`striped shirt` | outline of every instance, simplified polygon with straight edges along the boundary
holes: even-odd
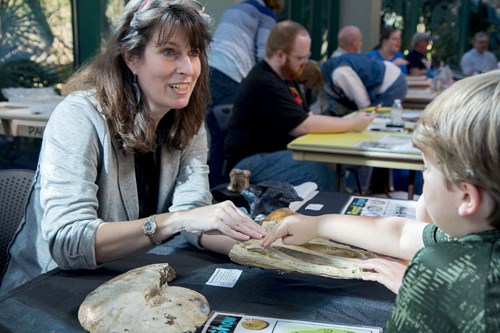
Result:
[[[244,78],[257,62],[264,58],[266,43],[271,30],[276,23],[276,15],[271,9],[265,6],[262,0],[251,0],[241,2],[230,6],[223,14],[213,36],[213,40],[210,46],[209,65],[225,74],[238,83]]]

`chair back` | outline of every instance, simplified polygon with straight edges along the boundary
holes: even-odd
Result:
[[[8,255],[7,251],[11,241],[22,218],[32,181],[36,171],[21,169],[9,169],[5,170],[0,170],[0,278],[8,261]]]
[[[230,171],[225,169],[224,148],[224,141],[227,133],[233,109],[233,104],[221,104],[213,107],[209,112],[212,113],[213,119],[207,120],[207,127],[209,132],[210,144],[210,151],[208,164],[210,169],[209,179],[211,188],[225,181]]]
[[[233,108],[233,104],[222,104],[220,105],[216,105],[212,110],[222,133],[225,135],[227,131]]]

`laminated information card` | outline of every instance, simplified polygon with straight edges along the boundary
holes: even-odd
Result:
[[[374,197],[352,196],[341,212],[343,214],[361,216],[397,216],[411,219],[415,219],[417,201],[409,200]]]
[[[248,332],[273,333],[374,333],[382,332],[381,328],[377,327],[342,325],[315,322],[291,320],[256,316],[252,316],[245,314],[241,314],[218,312],[213,311],[203,328],[202,333],[250,333]]]

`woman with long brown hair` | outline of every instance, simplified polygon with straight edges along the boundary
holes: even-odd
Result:
[[[207,50],[210,37],[206,24],[197,2],[178,0],[131,0],[113,27],[99,54],[69,80],[67,87],[71,92],[53,113],[45,131],[38,167],[23,219],[9,251],[11,258],[1,286],[1,294],[57,266],[63,269],[95,269],[99,264],[121,258],[152,245],[156,245],[182,230],[194,245],[225,253],[236,239],[261,238],[266,232],[230,202],[211,205],[212,199],[208,186],[207,141],[203,123],[205,109],[209,100]]]

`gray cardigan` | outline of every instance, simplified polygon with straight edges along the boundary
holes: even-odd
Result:
[[[125,154],[117,140],[112,137],[106,122],[91,92],[78,92],[70,95],[55,109],[46,127],[37,170],[23,219],[10,247],[11,260],[1,285],[0,294],[58,266],[63,269],[94,269],[98,267],[94,251],[94,243],[97,226],[104,221],[124,221],[138,219],[139,210],[136,183],[134,154]],[[205,129],[202,125],[198,134],[193,137],[188,147],[183,151],[163,149],[161,155],[160,185],[157,212],[178,211],[211,204],[212,197],[208,185],[207,142]],[[188,234],[189,241],[198,246],[197,235]]]

